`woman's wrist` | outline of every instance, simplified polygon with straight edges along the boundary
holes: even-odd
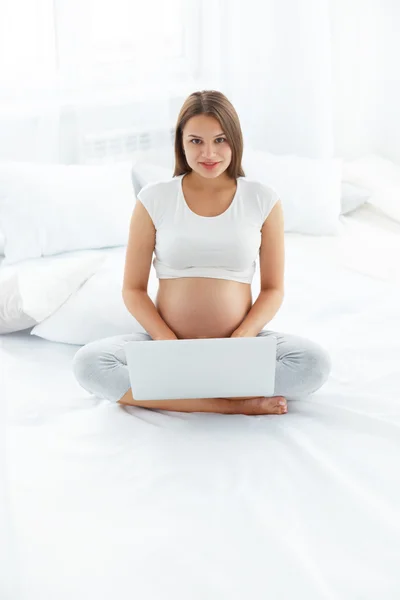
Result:
[[[178,338],[172,330],[170,333],[161,334],[153,338],[152,337],[153,341],[170,340],[177,340]]]

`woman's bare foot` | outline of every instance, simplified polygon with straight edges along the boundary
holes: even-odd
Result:
[[[185,412],[208,412],[228,414],[242,414],[251,415],[274,414],[283,414],[287,412],[287,404],[286,399],[282,396],[262,397],[207,398],[189,399],[157,400],[144,400],[138,401],[133,399],[131,390],[130,388],[118,402],[123,405],[138,406],[144,408],[162,410]]]
[[[271,412],[271,414],[282,414],[287,413],[287,402],[285,397],[281,396],[276,396],[272,397],[263,397],[263,404],[267,414],[269,414],[269,409]]]
[[[259,415],[264,414],[283,414],[287,413],[287,402],[285,397],[281,396],[276,396],[272,397],[256,397],[249,399],[244,399],[240,401],[236,400],[232,400],[232,413],[237,414]]]

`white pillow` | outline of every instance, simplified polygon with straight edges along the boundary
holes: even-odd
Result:
[[[340,230],[341,192],[342,159],[314,159],[288,155],[282,156],[245,148],[242,163],[247,178],[257,180],[275,189],[279,195],[282,202],[284,214],[285,231],[316,235],[338,235]]]
[[[371,193],[367,190],[359,186],[346,182],[342,182],[341,189],[341,214],[345,215],[355,210],[366,203],[370,199]]]
[[[400,223],[400,185],[396,186],[388,186],[383,189],[375,191],[370,197],[369,202],[379,209],[383,213],[390,218]]]
[[[37,258],[82,249],[122,246],[127,243],[130,218],[136,201],[131,180],[131,162],[100,166],[84,165],[61,165],[6,162],[0,164],[0,229],[5,238],[5,258],[3,264],[8,265],[30,258]]]
[[[149,183],[170,180],[173,176],[174,169],[150,163],[140,161],[136,161],[132,167],[132,181],[135,193],[137,195],[143,187]]]
[[[126,247],[107,250],[107,258],[99,270],[56,311],[32,330],[31,334],[53,341],[82,345],[95,340],[114,335],[124,334],[133,331],[145,332],[144,328],[135,319],[125,306],[122,296],[123,277],[126,253]],[[155,302],[158,286],[154,268],[150,270],[148,293],[151,299]]]
[[[0,267],[0,333],[4,334],[29,328],[43,320],[59,308],[99,267],[101,263],[105,260],[105,256],[97,251],[85,251],[77,253],[69,253],[61,256],[27,260],[15,265]]]
[[[38,323],[34,318],[30,316],[24,311],[23,304],[19,287],[18,277],[17,273],[10,273],[8,277],[5,277],[0,280],[0,334],[9,333],[26,329]]]
[[[387,159],[372,154],[355,160],[345,162],[343,165],[343,180],[352,184],[362,186],[370,191],[371,195],[368,202],[375,206],[389,217],[400,222],[400,166]]]

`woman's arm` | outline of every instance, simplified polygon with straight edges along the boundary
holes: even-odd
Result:
[[[148,333],[153,340],[179,339],[176,335],[161,317],[151,299],[145,291],[136,289],[125,289],[122,294],[125,305],[129,311]]]

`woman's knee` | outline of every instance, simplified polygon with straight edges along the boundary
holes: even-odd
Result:
[[[75,377],[80,384],[82,384],[91,379],[95,370],[96,364],[99,358],[99,350],[95,342],[90,342],[79,349],[74,356],[72,360],[72,370]]]
[[[318,390],[328,379],[332,369],[332,361],[330,355],[327,350],[317,343],[312,342],[307,349],[306,354],[312,380],[312,383],[314,391]]]
[[[133,341],[152,340],[148,334],[140,333],[131,333],[105,338],[90,342],[83,346],[77,351],[72,360],[72,370],[75,377],[82,387],[91,392],[96,393],[102,393],[104,386],[108,386],[111,381],[114,386],[116,378],[121,379],[122,371],[126,370],[126,359],[124,347],[127,342]]]

